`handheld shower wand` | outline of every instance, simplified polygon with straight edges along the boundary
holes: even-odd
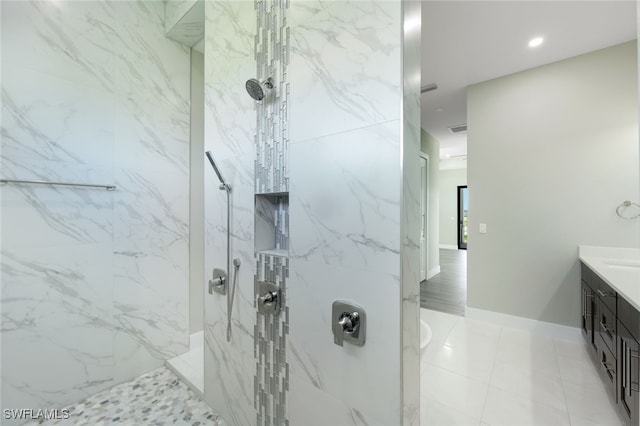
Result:
[[[231,190],[231,186],[228,184],[226,182],[222,176],[220,171],[215,162],[211,153],[211,151],[206,151],[206,155],[214,170],[221,184],[219,188],[221,190],[225,190],[228,194]]]
[[[227,195],[227,244],[226,263],[227,271],[231,272],[230,251],[230,238],[231,236],[230,231],[231,201],[230,199],[231,187],[224,179],[219,169],[216,164],[210,151],[206,151],[206,155],[220,182],[219,189],[225,191]],[[234,268],[234,275],[231,290],[226,292],[227,294],[227,341],[230,341],[231,337],[231,320],[233,303],[237,281],[237,276],[240,265],[240,259],[237,258],[233,260]]]

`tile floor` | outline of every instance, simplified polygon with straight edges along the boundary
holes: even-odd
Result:
[[[141,376],[132,381],[123,383],[69,407],[70,419],[44,421],[39,424],[54,425],[95,426],[110,424],[119,424],[135,426],[152,425],[227,426],[226,422],[221,418],[193,392],[172,372],[168,368],[164,367]],[[38,424],[32,421],[31,425]]]
[[[615,426],[623,424],[608,396],[583,343],[556,339],[531,332],[514,329],[421,308],[421,317],[432,327],[433,337],[421,359],[421,425],[438,426],[468,425],[481,426],[569,425],[574,426]]]
[[[433,337],[421,359],[421,426],[523,426],[527,425],[616,426],[623,424],[610,400],[583,343],[556,339],[542,335],[421,308],[421,317],[432,327]],[[202,347],[194,340],[191,352],[171,361],[172,368],[181,370],[181,380],[167,368],[162,368],[98,394],[70,407],[71,419],[45,422],[45,424],[102,425],[117,423],[129,425],[227,425],[224,421],[199,398],[185,383],[191,379],[195,388],[202,377],[200,356]]]

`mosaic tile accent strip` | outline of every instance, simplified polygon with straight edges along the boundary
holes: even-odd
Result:
[[[274,88],[266,99],[256,103],[257,117],[257,124],[255,137],[256,155],[255,165],[256,193],[288,192],[289,184],[289,131],[288,124],[289,86],[287,69],[289,64],[290,40],[290,29],[287,24],[286,15],[289,5],[289,0],[255,0],[257,20],[257,32],[255,40],[255,56],[257,64],[257,78],[262,81],[272,77],[274,84]]]
[[[257,312],[256,305],[256,324],[254,330],[254,356],[256,360],[256,373],[254,387],[254,405],[257,411],[256,426],[288,426],[286,407],[286,401],[289,388],[289,366],[286,361],[286,342],[289,331],[289,310],[287,304],[287,283],[289,275],[289,260],[285,257],[257,254],[257,273],[255,277],[254,292],[254,301],[258,296],[258,281],[265,281],[273,282],[280,287],[282,307],[279,316],[263,315]]]
[[[90,397],[67,408],[70,415],[69,419],[51,420],[27,423],[34,426],[40,424],[53,425],[93,426],[103,424],[119,424],[140,426],[147,425],[168,425],[177,424],[195,426],[205,425],[216,426],[228,426],[227,422],[218,415],[192,391],[173,373],[167,367],[162,367],[139,377],[134,380],[119,385]]]
[[[289,245],[289,207],[288,198],[282,197],[278,197],[275,213],[275,249],[278,250],[288,251]]]

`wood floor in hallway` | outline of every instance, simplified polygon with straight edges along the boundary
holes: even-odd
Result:
[[[441,272],[435,276],[428,280],[420,282],[421,292],[420,296],[422,308],[430,309],[461,316],[465,316],[465,311],[467,296],[467,250],[461,250],[439,249]]]

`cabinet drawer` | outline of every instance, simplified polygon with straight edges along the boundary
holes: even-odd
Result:
[[[581,274],[582,278],[593,290],[596,295],[604,304],[608,306],[615,315],[617,314],[617,294],[610,286],[588,267],[581,262]]]
[[[600,308],[598,311],[597,323],[593,325],[602,340],[607,346],[609,351],[614,355],[616,355],[617,332],[617,322],[616,317],[608,307],[602,303],[600,303]]]
[[[598,367],[600,374],[604,380],[603,382],[607,388],[608,393],[612,396],[614,401],[617,402],[617,361],[613,354],[606,345],[599,345],[598,352]]]
[[[627,328],[633,338],[640,341],[640,313],[628,302],[624,298],[620,297],[618,299],[618,318],[621,323]]]

